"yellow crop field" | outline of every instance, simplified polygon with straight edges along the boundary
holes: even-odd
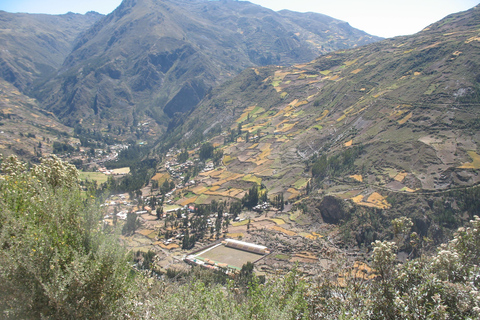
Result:
[[[412,116],[412,112],[409,113],[409,114],[402,119],[398,121],[398,124],[402,125],[403,124],[407,122]]]
[[[210,171],[209,176],[212,177],[217,177],[221,176],[225,173],[225,169],[221,168],[223,169],[217,169],[213,171]]]
[[[272,226],[268,228],[270,229],[281,232],[289,236],[295,236],[298,234],[294,232],[283,228],[276,225]]]
[[[226,165],[230,164],[230,163],[236,159],[236,157],[233,157],[229,155],[225,155],[223,159],[223,164]]]
[[[358,195],[356,196],[351,198],[351,199],[353,202],[358,204],[361,203],[364,197],[363,195]]]
[[[373,207],[381,209],[385,209],[390,207],[390,204],[386,201],[386,197],[384,197],[378,193],[374,191],[364,202],[364,197],[363,195],[359,195],[355,197],[354,197],[350,199],[356,203],[356,204],[369,207]]]
[[[233,227],[237,227],[247,225],[249,221],[247,218],[246,220],[245,220],[238,222],[233,222],[232,225]]]
[[[266,170],[262,170],[257,173],[260,176],[266,177],[270,177],[274,175],[274,170],[272,169],[264,169]]]
[[[210,188],[209,191],[213,192],[218,190],[219,188],[220,190],[220,186],[214,186]]]
[[[225,235],[229,238],[243,238],[244,236],[244,234],[242,233],[228,233]]]
[[[397,182],[402,182],[408,174],[407,172],[400,172],[402,173],[398,173],[394,178],[394,180],[399,181]]]
[[[260,150],[263,152],[257,156],[257,160],[263,160],[268,157],[271,153],[271,144],[269,143],[267,143],[260,147]]]
[[[381,196],[379,193],[375,192],[368,197],[367,202],[375,205],[379,208],[383,209],[391,207],[390,206],[390,204],[386,201],[386,197]]]
[[[295,104],[294,107],[299,107],[307,104],[310,102],[307,100],[303,100],[305,101],[301,101]]]
[[[262,179],[254,175],[250,174],[247,175],[242,178],[243,181],[249,181],[254,182],[258,185],[260,185],[262,181]]]
[[[352,146],[353,142],[353,140],[350,140],[344,143],[345,148],[346,147],[348,147]]]
[[[329,111],[330,110],[324,110],[322,114],[322,116],[320,116],[320,117],[316,119],[316,121],[320,121],[322,120],[328,115]]]
[[[360,175],[352,175],[348,177],[355,179],[354,180],[360,181],[358,182],[363,182],[363,177]]]
[[[294,122],[296,123],[284,123],[282,128],[280,129],[275,130],[278,132],[285,132],[290,130],[299,122]]]
[[[203,186],[198,186],[196,187],[191,189],[192,192],[198,195],[202,194],[207,191],[209,190],[209,189]]]
[[[329,70],[322,70],[324,71],[320,71],[320,75],[321,74],[325,76],[327,76],[333,71]]]
[[[235,121],[238,123],[245,121],[247,119],[248,115],[251,111],[253,111],[256,106],[257,105],[252,105],[254,106],[250,106],[245,109],[244,110],[243,114]]]
[[[339,117],[336,121],[339,122],[345,119],[346,117],[346,116],[344,113],[343,115]]]
[[[129,167],[126,167],[122,168],[114,169],[111,171],[115,174],[126,174],[130,173],[130,169]]]
[[[285,224],[285,221],[283,219],[275,218],[271,218],[273,219],[268,219],[273,222],[277,225],[281,225]]]
[[[357,59],[349,61],[347,61],[344,63],[346,66],[350,66],[356,63],[358,59],[357,57]]]
[[[459,168],[464,169],[480,169],[480,155],[479,155],[474,151],[467,151],[467,152],[472,159],[472,162],[470,163],[466,163],[460,166]]]
[[[363,69],[358,68],[360,69],[356,69],[350,72],[353,74],[357,74],[363,70]]]
[[[287,188],[287,192],[291,193],[291,194],[288,199],[289,199],[289,200],[294,198],[298,196],[300,193],[299,191],[293,188],[289,188],[288,190]]]

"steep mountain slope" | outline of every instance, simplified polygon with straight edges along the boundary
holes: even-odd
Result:
[[[54,142],[67,143],[74,142],[68,139],[72,130],[60,123],[56,117],[51,113],[39,108],[36,101],[21,93],[11,84],[4,80],[0,80],[0,154],[6,156],[12,154],[19,156],[24,159],[32,160],[46,154],[52,153]]]
[[[289,67],[274,67],[250,69],[213,91],[210,98],[195,110],[183,126],[171,134],[170,142],[182,137],[185,146],[199,141],[204,135],[213,137],[212,141],[224,147],[226,169],[233,172],[248,174],[262,178],[262,182],[272,193],[287,192],[287,197],[294,197],[303,192],[311,175],[308,165],[313,165],[315,177],[319,187],[332,191],[359,189],[346,197],[360,196],[354,201],[382,208],[390,206],[380,197],[369,199],[368,189],[362,195],[360,186],[398,192],[413,192],[417,190],[446,190],[460,186],[470,186],[480,182],[479,130],[480,80],[478,72],[480,60],[480,6],[468,11],[451,15],[415,35],[385,40],[359,48],[331,53],[306,64]],[[242,133],[233,143],[229,142],[240,128]],[[331,184],[344,187],[330,190]]]
[[[74,41],[79,34],[87,29],[103,15],[91,11],[85,15],[69,13],[64,15],[56,15],[9,13],[0,11],[0,45],[2,49],[0,53],[0,77],[13,84],[23,92],[28,91],[35,80],[51,75],[61,66],[65,58],[72,50]]]
[[[320,54],[340,48],[362,45],[379,39],[349,27],[346,23],[318,14],[277,13],[245,1],[170,0],[166,1],[146,0],[125,0],[115,11],[101,20],[80,38],[73,51],[65,61],[61,74],[45,85],[38,88],[37,96],[48,109],[53,111],[71,125],[79,121],[85,126],[106,126],[107,120],[116,125],[129,126],[145,116],[155,119],[160,125],[166,125],[176,112],[186,112],[193,108],[211,88],[237,74],[246,67],[258,65],[277,64],[285,65],[309,61]],[[306,18],[302,24],[294,22]]]

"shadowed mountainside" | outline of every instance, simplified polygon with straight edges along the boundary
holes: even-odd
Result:
[[[188,111],[195,107],[212,88],[237,74],[247,67],[259,65],[288,65],[312,60],[320,54],[343,48],[361,45],[380,39],[352,28],[347,23],[319,14],[303,14],[284,11],[278,13],[245,1],[183,1],[125,0],[116,10],[98,22],[78,40],[72,52],[66,59],[60,74],[47,83],[36,88],[36,96],[45,106],[70,125],[80,122],[85,126],[103,127],[108,122],[118,125],[129,126],[146,117],[153,118],[159,125],[166,126],[175,113]]]
[[[70,13],[62,15],[11,13],[0,11],[0,46],[4,49],[0,51],[0,77],[13,84],[24,93],[29,91],[31,85],[37,80],[52,75],[62,65],[64,60],[72,50],[75,39],[98,20],[102,15],[91,11],[85,15]]]

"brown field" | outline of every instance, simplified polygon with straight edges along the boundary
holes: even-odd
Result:
[[[159,182],[157,183],[160,185],[166,180],[170,178],[170,174],[168,173],[158,173],[151,179]]]
[[[194,203],[196,202],[194,201],[196,201],[198,197],[189,197],[191,198],[186,198],[182,199],[179,201],[177,203],[182,206],[188,205]]]
[[[253,262],[261,258],[263,255],[240,250],[222,245],[221,245],[207,251],[201,252],[197,257],[205,259],[209,259],[219,263],[225,263],[236,268],[241,269],[244,264],[248,262]]]

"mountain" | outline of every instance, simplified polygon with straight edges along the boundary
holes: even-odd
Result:
[[[247,67],[273,64],[284,65],[310,61],[321,54],[335,50],[362,45],[380,39],[350,27],[347,23],[319,14],[310,13],[304,14],[286,11],[276,12],[245,1],[168,0],[125,0],[116,10],[101,19],[78,39],[75,46],[64,62],[59,74],[43,84],[36,87],[35,95],[48,110],[52,111],[68,124],[104,128],[108,123],[121,127],[128,127],[143,119],[153,119],[164,129],[176,112],[184,113],[195,107],[212,88],[237,74]]]
[[[57,118],[51,113],[40,108],[35,100],[21,93],[16,87],[4,80],[0,80],[0,153],[5,156],[14,154],[28,160],[37,159],[43,154],[49,154],[53,152],[53,143],[70,144],[76,143],[75,139],[69,138],[72,132],[71,128],[67,127],[59,122]]]
[[[0,11],[0,45],[2,49],[0,53],[0,77],[14,85],[25,94],[36,80],[52,75],[62,64],[64,60],[73,48],[73,43],[77,36],[92,25],[102,16],[98,13],[90,12],[84,15],[70,13],[62,15],[11,13]]]
[[[423,190],[448,190],[462,186],[471,186],[479,183],[480,155],[479,151],[480,141],[480,76],[478,72],[480,60],[480,38],[478,32],[480,21],[480,6],[468,11],[451,15],[414,35],[385,40],[357,48],[334,52],[304,64],[284,67],[251,68],[212,91],[211,95],[170,136],[170,142],[182,141],[181,146],[193,145],[205,137],[211,138],[213,143],[223,146],[227,170],[259,177],[270,192],[285,192],[288,198],[303,193],[312,172],[319,188],[336,192],[347,189],[363,190],[360,186],[391,192],[413,192]],[[333,185],[342,186],[337,189],[331,189]]]

